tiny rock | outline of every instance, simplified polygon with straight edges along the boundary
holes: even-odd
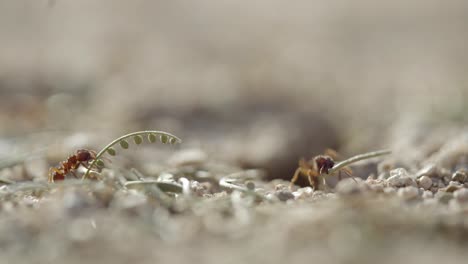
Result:
[[[287,190],[279,190],[281,191],[277,191],[276,194],[277,198],[281,201],[286,201],[292,199],[296,198],[295,197],[292,192],[291,192]]]
[[[417,185],[414,180],[410,177],[408,176],[394,175],[387,179],[388,185],[392,187],[402,187],[411,186],[416,187]]]
[[[467,179],[468,177],[466,171],[462,170],[457,170],[452,176],[451,180],[454,181],[461,182],[459,183],[464,183]]]
[[[422,176],[418,181],[419,181],[419,187],[423,188],[424,190],[428,190],[432,185],[432,181],[430,177],[426,176]]]
[[[416,174],[417,177],[421,177],[425,175],[425,176],[432,177],[437,177],[438,175],[438,169],[434,164],[430,164],[428,165],[427,165],[418,171]]]
[[[392,187],[403,187],[410,186],[417,187],[417,184],[415,180],[410,176],[406,170],[402,168],[398,168],[391,171],[390,172],[390,178],[387,179],[388,185]]]
[[[296,198],[297,199],[301,199],[309,197],[311,197],[313,193],[313,189],[310,187],[303,187],[305,188],[301,188],[294,192],[293,193]]]
[[[443,189],[447,192],[453,193],[455,191],[463,187],[463,185],[458,182],[452,181],[451,181],[447,187]]]

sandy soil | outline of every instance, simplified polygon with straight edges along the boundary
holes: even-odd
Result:
[[[438,1],[393,1],[386,3],[371,1],[240,1],[96,1],[0,1],[0,263],[307,263],[466,263],[468,234],[468,141],[467,36],[468,10],[465,1],[442,3]],[[183,139],[182,145],[132,144],[107,161],[97,180],[76,181],[71,174],[65,181],[47,184],[48,170],[82,147],[98,150],[113,139],[128,132],[150,129],[168,131]],[[392,149],[392,154],[352,164],[353,176],[339,182],[335,174],[326,178],[328,187],[310,188],[304,176],[289,190],[289,182],[301,157],[309,159],[324,152],[327,147],[338,151],[337,161],[378,149]]]

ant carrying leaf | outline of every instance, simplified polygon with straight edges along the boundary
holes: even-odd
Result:
[[[376,151],[358,155],[344,161],[337,163],[336,164],[334,160],[337,156],[336,152],[327,148],[326,155],[319,155],[313,158],[307,162],[304,158],[299,161],[299,166],[296,170],[291,180],[290,189],[292,189],[293,185],[298,179],[301,174],[307,176],[309,183],[313,188],[315,190],[319,188],[320,181],[321,179],[325,187],[327,185],[325,180],[325,176],[331,175],[338,172],[338,179],[341,180],[341,171],[345,172],[348,176],[353,177],[351,169],[347,168],[347,166],[355,162],[362,160],[380,156],[390,154],[392,151],[386,150]]]

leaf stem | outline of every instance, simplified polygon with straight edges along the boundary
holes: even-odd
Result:
[[[173,143],[182,143],[181,139],[176,136],[166,132],[160,131],[156,131],[148,130],[146,131],[140,131],[127,134],[118,138],[114,140],[106,146],[100,151],[98,153],[93,161],[88,167],[87,171],[86,172],[82,178],[82,180],[86,179],[88,177],[91,170],[96,164],[100,159],[102,155],[104,155],[107,151],[109,149],[123,140],[124,140],[131,137],[142,135],[148,135],[152,134],[161,136],[165,136],[169,138],[169,139],[173,139],[177,140]]]
[[[340,162],[336,164],[335,165],[334,167],[330,169],[328,174],[330,175],[351,164],[362,160],[368,159],[385,155],[391,154],[392,150],[380,150],[378,151],[370,152],[354,156],[346,160]]]

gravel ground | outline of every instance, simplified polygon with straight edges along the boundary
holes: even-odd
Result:
[[[378,163],[378,170],[364,178],[344,179],[333,188],[315,191],[310,187],[293,187],[290,191],[287,180],[265,181],[263,170],[246,170],[208,158],[204,151],[180,149],[164,164],[147,176],[135,170],[115,169],[104,169],[101,173],[102,180],[85,181],[69,179],[51,185],[39,179],[3,185],[0,189],[1,208],[0,243],[2,263],[146,263],[163,262],[184,263],[194,262],[207,263],[266,263],[301,262],[311,259],[324,263],[367,263],[404,261],[408,263],[436,263],[443,261],[450,263],[464,263],[467,254],[465,248],[468,241],[468,177],[467,172],[468,134],[464,133],[428,157],[427,164],[414,171],[396,166],[387,158],[368,161],[355,166],[364,167],[369,163]],[[24,171],[22,164],[2,171],[4,180],[14,179],[15,173]],[[227,179],[238,187],[233,190],[222,182]],[[134,184],[135,180],[147,182]]]
[[[378,2],[369,0],[299,1],[243,0],[156,1],[152,0],[0,1],[0,263],[306,263],[466,263],[468,234],[468,98],[467,1],[444,2],[427,0]],[[48,170],[80,148],[97,149],[123,134],[147,129],[165,130],[182,138],[181,145],[148,144],[134,145],[111,158],[96,180],[83,181],[72,178],[47,184]],[[288,185],[301,157],[309,159],[329,148],[339,151],[338,161],[361,153],[390,148],[393,154],[352,164],[353,177],[338,181],[335,174],[326,178],[328,188],[311,189],[303,176],[291,190]]]

